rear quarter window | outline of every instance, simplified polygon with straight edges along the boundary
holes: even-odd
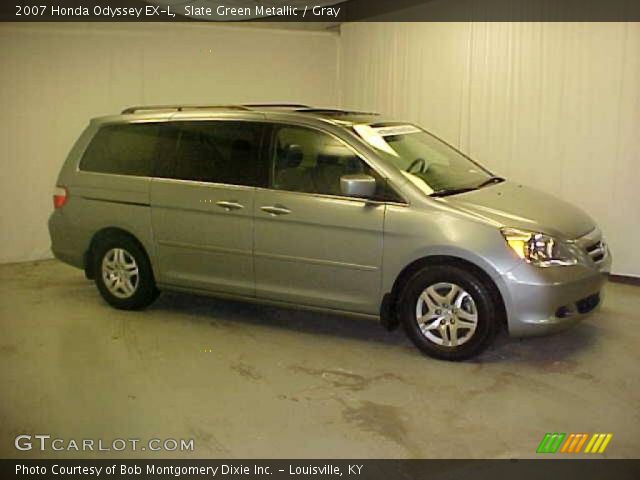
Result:
[[[160,130],[160,124],[128,124],[108,125],[100,128],[89,144],[80,162],[79,168],[83,171],[138,176],[151,176],[153,158],[156,152],[156,147]]]
[[[268,186],[268,169],[266,161],[261,154],[261,141],[264,125],[248,121],[216,121],[177,122],[169,126],[176,141],[175,149],[173,153],[173,171],[168,173],[162,160],[158,161],[157,175],[161,176],[192,181],[251,186]],[[161,157],[165,156],[165,152],[161,152]]]

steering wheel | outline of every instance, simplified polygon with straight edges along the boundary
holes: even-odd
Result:
[[[422,158],[416,158],[410,165],[406,170],[409,173],[414,173],[414,169],[419,166],[419,167],[416,172],[417,173],[422,173],[425,171],[426,163],[424,159]]]

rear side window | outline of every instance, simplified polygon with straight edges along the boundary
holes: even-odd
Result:
[[[172,124],[169,128],[173,129],[171,136],[175,138],[175,148],[170,168],[163,167],[159,169],[158,176],[187,180],[249,186],[266,186],[268,182],[268,168],[265,160],[260,153],[261,140],[263,129],[262,124],[244,121],[197,121],[195,122],[183,122]]]
[[[108,125],[101,128],[92,139],[84,154],[80,163],[80,170],[92,172],[139,176],[151,176],[152,161],[155,154],[160,125],[152,123],[146,124],[128,124]]]

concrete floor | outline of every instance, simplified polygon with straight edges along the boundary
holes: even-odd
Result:
[[[282,458],[533,457],[544,432],[613,432],[605,457],[640,457],[640,287],[608,284],[603,309],[576,328],[556,336],[519,341],[500,336],[495,346],[475,361],[451,364],[423,357],[399,331],[388,334],[373,322],[167,293],[144,312],[120,312],[107,306],[81,272],[54,261],[0,266],[0,457],[79,456],[75,454],[13,450],[17,433],[46,434],[67,439],[164,438],[194,438],[195,452],[154,453],[152,457],[227,458]],[[86,453],[94,457],[144,457],[148,452]]]

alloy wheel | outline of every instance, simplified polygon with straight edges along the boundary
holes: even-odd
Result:
[[[451,347],[456,347],[465,343],[472,338],[477,327],[478,315],[475,302],[470,294],[460,286],[454,283],[440,282],[425,288],[418,299],[416,306],[416,321],[423,336],[431,342],[440,346]]]
[[[129,298],[134,295],[138,287],[139,281],[139,269],[135,259],[128,251],[122,248],[112,248],[104,255],[101,267],[104,284],[110,293],[118,298],[124,299]]]

